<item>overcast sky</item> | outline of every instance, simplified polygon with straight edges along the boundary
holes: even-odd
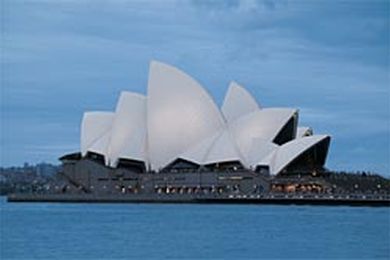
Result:
[[[269,0],[215,1],[43,1],[1,0],[1,166],[19,165],[25,162],[35,163],[43,161],[57,163],[57,158],[65,153],[79,151],[80,120],[85,110],[113,110],[120,91],[125,90],[146,93],[149,60],[156,59],[177,66],[200,81],[214,98],[219,106],[222,102],[230,80],[234,80],[246,87],[264,107],[292,107],[300,109],[300,125],[313,126],[315,133],[327,133],[333,136],[327,166],[332,169],[349,170],[367,170],[389,175],[390,140],[389,12],[389,1],[273,1]]]

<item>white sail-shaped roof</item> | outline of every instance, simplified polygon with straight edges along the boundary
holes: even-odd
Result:
[[[179,156],[180,158],[202,165],[213,164],[213,163],[233,161],[240,161],[244,165],[246,165],[244,159],[241,155],[235,143],[232,138],[231,134],[227,128],[205,139],[192,147]]]
[[[198,82],[183,72],[171,66],[159,62],[153,61],[150,66],[148,85],[147,120],[148,138],[148,147],[150,163],[153,169],[160,169],[178,156],[190,147],[211,136],[224,127],[224,121],[222,115],[209,95]]]
[[[278,108],[266,108],[268,109],[263,109],[242,117],[237,120],[231,124],[231,129],[236,142],[241,152],[245,158],[250,158],[250,151],[253,140],[257,138],[270,142],[274,141],[273,140],[288,121],[297,111],[296,109]]]
[[[276,175],[281,171],[290,163],[296,158],[303,153],[312,147],[329,137],[328,135],[312,135],[314,136],[305,137],[293,140],[279,147],[279,148],[275,153],[273,157],[270,161],[270,170],[271,174]]]
[[[102,155],[106,155],[107,154],[108,146],[110,142],[111,131],[109,130],[96,140],[88,149],[89,152],[92,152],[97,153]],[[105,159],[105,163],[108,164],[108,161],[106,156]]]
[[[115,167],[117,164],[119,158],[133,159],[135,160],[146,161],[146,97],[136,93],[126,92],[122,92],[118,101],[112,127],[110,142],[107,155],[110,166]]]
[[[273,143],[269,141],[259,138],[253,138],[252,141],[250,149],[246,159],[250,167],[254,168],[257,166],[258,162],[262,160],[271,154],[279,148],[279,145]]]
[[[301,138],[306,136],[310,136],[313,135],[313,130],[309,127],[298,127],[297,130],[296,138]]]
[[[192,146],[179,156],[180,158],[196,163],[200,165],[203,165],[206,157],[216,140],[221,134],[221,132],[217,132],[216,134],[211,135],[211,136],[204,139],[197,144],[196,144]]]
[[[231,82],[226,95],[221,109],[223,114],[225,118],[229,123],[243,116],[252,112],[260,110],[258,103],[256,101],[246,89],[239,85],[235,82]]]
[[[235,143],[232,138],[231,134],[226,128],[215,140],[215,141],[210,148],[203,162],[204,165],[221,162],[236,161],[240,161],[243,165],[247,165],[246,164],[243,158],[237,148]]]
[[[100,138],[111,129],[114,117],[114,113],[110,112],[92,111],[94,112],[85,112],[83,116],[81,127],[81,152],[83,156],[85,156],[89,148]]]
[[[115,168],[120,158],[141,161],[151,166],[151,170],[159,170],[179,158],[202,165],[233,161],[240,161],[244,166],[252,169],[259,165],[270,166],[270,174],[278,174],[303,153],[317,144],[316,151],[322,151],[316,156],[317,163],[323,163],[327,154],[322,152],[329,140],[321,142],[329,136],[315,135],[310,127],[297,127],[298,115],[298,110],[286,108],[273,108],[261,109],[253,97],[242,87],[235,82],[231,83],[220,111],[205,89],[195,80],[183,72],[169,65],[155,61],[151,62],[148,83],[148,97],[136,93],[122,92],[117,105],[115,113],[107,112],[88,112],[84,114],[81,129],[81,152],[84,157],[88,151],[104,155],[106,164]]]

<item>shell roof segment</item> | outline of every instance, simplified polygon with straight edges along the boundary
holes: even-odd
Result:
[[[118,101],[113,122],[107,155],[110,166],[116,166],[119,158],[125,158],[138,160],[146,162],[146,97],[137,93],[127,92],[122,92]]]
[[[224,128],[225,124],[224,120],[214,101],[201,85],[188,75],[174,67],[159,62],[153,61],[150,66],[148,86],[147,119],[149,160],[153,169],[160,169],[173,160],[187,149]]]
[[[243,116],[252,112],[258,111],[260,108],[257,102],[247,90],[235,82],[231,82],[225,97],[221,110],[227,122],[230,123]]]
[[[267,108],[249,114],[242,117],[235,121],[230,127],[233,134],[235,140],[242,154],[247,158],[250,156],[250,151],[253,140],[257,138],[270,142],[272,142],[282,128],[297,111],[296,109],[282,108]]]
[[[301,138],[293,140],[283,145],[274,153],[274,157],[272,158],[271,169],[271,174],[276,175],[281,171],[290,163],[300,155],[309,149],[325,140],[331,136],[327,135],[314,135],[310,136]]]
[[[313,135],[313,130],[309,127],[298,127],[297,130],[296,138],[301,138],[306,136],[310,136]]]
[[[87,151],[105,134],[111,129],[115,114],[113,112],[99,111],[91,111],[84,113],[81,125],[81,139],[80,137],[81,152],[83,156],[86,155]]]
[[[211,97],[203,87],[195,80],[180,70],[164,63],[153,61],[150,66],[147,97],[136,93],[122,92],[118,101],[115,113],[98,111],[85,113],[81,125],[81,152],[84,157],[88,151],[103,154],[107,165],[115,168],[120,158],[142,161],[152,170],[159,170],[179,158],[201,165],[207,165],[221,162],[234,161],[240,161],[246,168],[255,168],[259,165],[268,165],[272,174],[277,174],[301,154],[330,137],[325,135],[313,136],[311,128],[305,127],[297,127],[298,110],[289,108],[260,108],[255,99],[241,86],[234,82],[231,83],[220,111]],[[287,140],[278,142],[280,136]],[[297,139],[290,141],[292,136]],[[294,124],[289,123],[293,119]]]
[[[221,132],[221,133],[215,140],[207,154],[204,160],[203,164],[211,164],[221,162],[236,161],[240,161],[244,166],[245,164],[244,158],[240,154],[239,150],[238,150],[230,132],[226,129]]]
[[[107,154],[107,150],[109,145],[111,133],[111,130],[109,130],[95,141],[88,149],[89,152],[92,152],[100,154],[105,155]],[[105,158],[106,164],[108,164],[108,161],[106,155]]]

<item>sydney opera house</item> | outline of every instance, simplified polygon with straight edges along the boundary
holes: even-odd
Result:
[[[279,188],[273,182],[275,176],[284,176],[292,174],[312,175],[323,170],[331,137],[327,135],[315,135],[309,126],[298,126],[299,112],[296,108],[263,108],[246,89],[234,82],[229,86],[221,108],[217,106],[213,99],[199,83],[181,70],[161,62],[153,61],[150,65],[147,92],[147,96],[130,92],[122,92],[117,103],[115,111],[95,111],[85,112],[81,126],[81,151],[60,158],[63,164],[63,175],[69,183],[62,190],[67,193],[117,194],[155,196],[169,195],[174,196],[198,196],[227,197],[233,194],[245,196],[257,196],[272,189]],[[310,182],[311,189],[326,190],[326,185]]]
[[[114,111],[95,111],[85,112],[81,125],[81,150],[61,157],[62,168],[58,175],[61,181],[45,192],[28,195],[13,195],[8,197],[9,201],[114,202],[185,202],[208,203],[254,203],[349,204],[390,205],[390,181],[377,175],[338,174],[324,168],[331,136],[314,134],[310,126],[299,126],[299,111],[294,108],[265,108],[243,87],[234,82],[230,83],[222,105],[218,107],[213,99],[197,81],[175,67],[154,60],[150,65],[146,96],[130,92],[122,92]]]
[[[203,169],[247,169],[253,171],[260,171],[273,175],[296,170],[316,170],[324,165],[330,140],[329,135],[315,135],[309,126],[298,126],[299,112],[296,108],[263,108],[249,92],[235,82],[231,82],[221,108],[217,106],[213,99],[199,83],[188,75],[176,68],[154,60],[150,65],[147,96],[130,92],[121,92],[115,111],[91,111],[84,114],[81,127],[81,157],[98,159],[108,168],[122,167],[126,165],[138,171],[149,171],[160,172],[170,168]]]

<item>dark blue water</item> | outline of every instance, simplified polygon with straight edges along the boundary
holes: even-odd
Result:
[[[1,197],[1,259],[12,258],[80,259],[113,258],[232,258],[236,259],[253,258],[390,258],[390,208],[319,207],[307,206],[267,206],[245,205],[183,205],[133,204],[56,204],[41,203],[33,204],[24,203],[11,204]]]

